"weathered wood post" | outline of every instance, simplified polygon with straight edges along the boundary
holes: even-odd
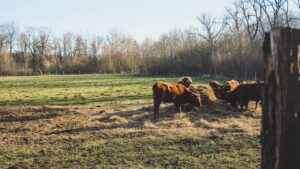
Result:
[[[299,77],[300,57],[299,51],[300,47],[300,30],[288,28],[276,28],[271,31],[271,33],[266,33],[263,47],[265,67],[265,80],[266,84],[265,88],[263,112],[262,123],[262,168],[269,169],[293,169],[300,168],[300,81]]]

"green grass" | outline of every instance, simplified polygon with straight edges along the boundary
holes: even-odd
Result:
[[[112,105],[135,103],[146,103],[151,101],[152,96],[152,92],[151,88],[154,82],[158,80],[164,80],[170,82],[176,82],[179,77],[144,77],[124,75],[103,75],[94,74],[90,75],[67,75],[35,76],[7,77],[0,77],[0,105],[55,105],[78,104]],[[208,79],[193,78],[196,83],[202,82],[203,83],[208,83]]]
[[[152,121],[152,106],[139,103],[152,103],[152,84],[158,80],[162,80],[175,83],[179,77],[145,77],[125,75],[65,75],[9,77],[0,77],[0,168],[17,167],[26,168],[238,168],[260,168],[260,148],[259,137],[257,129],[251,127],[259,125],[259,119],[232,113],[225,114],[229,110],[206,110],[214,113],[202,112],[206,109],[186,114],[185,118],[172,114],[173,109],[168,107],[162,108],[166,118],[156,122]],[[210,79],[193,78],[194,83],[209,83]],[[248,132],[243,129],[245,123],[249,126],[247,118],[251,118],[250,127],[253,132]],[[218,124],[224,121],[229,126],[222,128],[218,128]],[[110,117],[118,117],[122,121],[115,120]],[[179,122],[184,122],[180,125],[175,125]],[[126,106],[116,107],[120,105]]]
[[[9,152],[3,152],[7,156],[0,156],[1,168],[5,168],[12,165],[27,166],[31,168],[89,168],[87,167],[96,168],[138,168],[207,168],[259,168],[260,152],[256,150],[260,147],[257,137],[235,136],[224,138],[216,137],[212,139],[208,137],[199,138],[189,137],[190,138],[146,137],[116,138],[111,138],[85,141],[75,140],[65,140],[63,144],[58,145],[57,143],[50,146],[27,146],[15,147],[16,150]]]
[[[259,154],[256,150],[259,146],[258,142],[252,138],[248,138],[236,136],[235,140],[226,138],[226,139],[217,138],[213,140],[206,138],[148,138],[148,137],[137,139],[115,139],[103,141],[98,141],[98,143],[86,146],[83,147],[85,151],[95,155],[94,163],[103,165],[120,164],[131,166],[142,166],[160,168],[174,168],[174,166],[181,168],[199,168],[203,167],[220,168],[234,167],[235,168],[244,168],[249,167],[249,162],[253,164],[252,167],[258,167],[257,163],[255,163],[259,158]]]

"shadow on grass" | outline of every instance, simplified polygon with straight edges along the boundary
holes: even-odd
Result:
[[[41,107],[31,108],[26,108],[22,110],[22,113],[37,113],[33,115],[26,115],[13,117],[15,113],[12,111],[0,111],[0,115],[2,115],[2,117],[0,117],[0,123],[13,122],[26,122],[30,121],[48,119],[57,117],[61,115],[60,113],[63,112],[67,112],[68,108],[57,108]],[[44,114],[41,114],[42,113]]]
[[[8,117],[0,118],[0,123],[11,122],[22,122],[31,121],[44,119],[48,119],[53,118],[59,116],[59,114],[42,114],[44,115],[40,115],[26,116],[10,117]]]

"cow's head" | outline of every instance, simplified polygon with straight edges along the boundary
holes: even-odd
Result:
[[[189,88],[192,83],[192,78],[188,76],[184,77],[181,77],[178,81],[177,83],[180,84],[184,85],[185,87]]]
[[[219,88],[223,88],[223,85],[221,84],[217,81],[214,80],[209,83],[209,84],[213,90],[214,89]]]

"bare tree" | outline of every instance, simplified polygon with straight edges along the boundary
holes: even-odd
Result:
[[[261,7],[264,12],[264,14],[266,17],[268,24],[270,28],[273,28],[277,26],[283,25],[287,25],[289,24],[289,20],[284,16],[288,16],[288,0],[263,0],[259,2],[259,3]]]
[[[91,54],[94,59],[95,57],[96,59],[97,55],[99,55],[100,50],[102,47],[104,43],[104,38],[100,36],[94,35],[92,38],[90,45]]]
[[[92,64],[95,70],[96,68],[99,73],[98,60],[99,59],[98,56],[100,55],[101,49],[104,45],[105,42],[103,37],[95,35],[94,35],[91,40],[90,45],[89,43],[90,49],[90,54],[92,58]]]
[[[49,41],[50,35],[50,31],[48,28],[44,28],[44,27],[38,29],[31,27],[32,28],[28,28],[26,32],[28,34],[26,35],[28,38],[28,43],[27,45],[31,54],[31,56],[32,62],[31,60],[32,71],[35,72],[39,71],[40,72],[45,69],[45,58],[50,46],[50,39]]]
[[[2,49],[6,46],[5,45],[7,39],[7,35],[5,29],[5,24],[1,24],[0,27],[0,49]]]
[[[207,42],[210,55],[210,61],[213,67],[214,74],[217,74],[217,59],[214,58],[214,53],[213,53],[217,43],[216,42],[216,41],[221,35],[223,31],[226,24],[225,23],[225,22],[218,23],[216,20],[216,18],[211,15],[206,14],[202,13],[200,17],[197,17],[197,18],[201,25],[201,31],[198,32],[198,35],[204,39]]]
[[[8,37],[7,41],[9,50],[9,54],[12,55],[12,51],[14,47],[14,43],[17,37],[18,31],[18,29],[16,25],[12,22],[13,23],[9,23],[6,25],[7,37]]]
[[[75,44],[74,53],[75,51],[74,55],[77,56],[84,56],[85,54],[85,47],[86,43],[85,45],[85,40],[82,35],[78,35],[80,34],[76,35],[75,42]]]
[[[240,8],[242,12],[243,17],[242,20],[245,26],[246,31],[249,36],[251,41],[252,41],[257,37],[259,30],[261,33],[261,35],[263,35],[265,31],[262,19],[263,15],[263,10],[260,4],[262,0],[240,0],[239,5]]]
[[[29,38],[26,33],[21,33],[18,37],[18,44],[17,42],[20,51],[20,55],[19,62],[20,62],[21,68],[23,71],[24,73],[24,69],[27,67],[28,58],[29,46],[28,46],[30,42],[29,43]]]
[[[28,39],[28,41],[26,41],[26,46],[28,46],[31,56],[31,62],[32,72],[37,72],[37,69],[38,65],[37,67],[38,51],[38,43],[37,32],[36,28],[31,27],[27,29],[26,34],[26,35]]]
[[[65,33],[64,32],[62,41],[63,45],[63,56],[66,57],[72,57],[74,52],[73,52],[75,47],[74,46],[73,42],[74,36],[72,33],[68,32],[69,33]]]
[[[201,30],[203,30],[198,33],[199,37],[200,36],[204,39],[209,42],[209,44],[213,46],[213,43],[215,39],[219,38],[221,34],[224,29],[225,24],[226,23],[222,22],[220,27],[220,25],[221,24],[216,21],[216,18],[211,15],[203,13],[202,13],[200,17],[197,17],[197,20],[200,22],[201,26]]]
[[[64,63],[63,50],[63,41],[59,38],[54,38],[52,42],[53,56],[54,56],[57,63],[57,67],[61,68]]]
[[[240,7],[238,3],[233,3],[233,8],[225,8],[227,15],[228,16],[225,16],[226,25],[227,25],[231,33],[237,33],[241,31],[242,27],[242,25],[243,21],[241,16],[241,11]],[[232,23],[232,24],[230,23],[231,21]]]
[[[10,57],[12,54],[12,49],[13,51],[15,41],[17,37],[18,31],[18,29],[16,25],[12,22],[8,23],[5,23],[0,25],[0,49],[6,48],[8,50]]]
[[[39,50],[41,55],[45,55],[48,51],[50,48],[50,32],[51,32],[49,28],[43,27],[39,29],[38,30],[39,47]]]

